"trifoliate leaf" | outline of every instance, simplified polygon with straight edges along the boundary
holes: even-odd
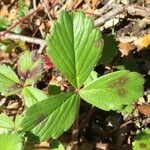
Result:
[[[9,134],[0,134],[0,150],[13,150],[11,149],[16,150],[23,150],[23,145],[21,136],[17,134],[13,134],[7,133]]]
[[[3,133],[7,133],[9,131],[13,130],[15,127],[14,123],[10,117],[9,117],[5,114],[0,114],[0,134]]]
[[[149,150],[150,148],[150,129],[147,128],[143,130],[139,132],[138,132],[135,138],[133,144],[132,142],[133,150]]]
[[[80,95],[84,100],[93,105],[101,109],[106,110],[119,110],[122,105],[127,105],[131,104],[137,99],[143,96],[143,86],[144,80],[141,75],[135,72],[130,72],[126,70],[122,70],[124,71],[119,71],[105,75],[99,78],[79,91]]]
[[[48,98],[48,96],[43,91],[33,87],[27,86],[29,87],[24,87],[22,91],[22,95],[25,101],[26,106],[29,107],[38,102],[44,100]]]
[[[8,66],[4,64],[2,65],[0,65],[0,93],[1,91],[2,95],[8,96],[7,95],[17,94],[22,88],[22,85],[21,87],[20,82],[16,74],[10,67],[11,66]]]
[[[53,27],[51,29],[51,34],[48,34],[46,40],[48,48],[47,47],[47,52],[49,56],[52,60],[56,66],[61,72],[69,81],[74,87],[81,87],[84,82],[87,78],[97,62],[102,52],[103,44],[102,36],[100,31],[98,28],[94,28],[94,23],[91,17],[86,17],[84,13],[80,11],[71,13],[65,12],[64,11],[58,16],[58,21],[54,23]]]
[[[28,109],[22,122],[21,121],[21,125],[23,129],[23,131],[30,131],[37,136],[39,136],[40,140],[43,141],[47,140],[51,137],[55,139],[59,137],[63,132],[68,130],[71,126],[75,118],[77,112],[78,106],[79,101],[78,94],[74,93],[63,93],[65,94],[60,94],[49,98],[46,100],[44,100],[33,105]]]
[[[43,69],[42,58],[42,56],[41,55],[36,52],[38,51],[30,51],[32,52],[27,51],[23,53],[20,57],[17,64],[18,65],[17,68],[18,73],[21,78],[21,79],[25,80],[25,84],[26,86],[31,84],[36,81],[41,77]]]

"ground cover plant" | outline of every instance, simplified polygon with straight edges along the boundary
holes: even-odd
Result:
[[[118,115],[123,114],[121,115],[131,114],[136,107],[142,112],[144,110],[149,109],[148,105],[138,105],[136,101],[144,95],[144,78],[141,74],[134,70],[128,69],[128,67],[121,65],[116,60],[115,69],[101,74],[96,71],[97,67],[102,64],[107,64],[114,60],[117,55],[117,43],[113,35],[107,36],[103,35],[99,28],[95,27],[93,18],[87,15],[83,11],[80,10],[76,11],[61,11],[58,16],[57,20],[53,23],[49,32],[46,36],[43,42],[46,46],[46,51],[44,54],[36,50],[29,51],[27,49],[19,55],[16,66],[4,63],[0,64],[0,91],[3,99],[10,98],[16,95],[23,103],[22,111],[13,117],[13,118],[7,115],[5,107],[1,107],[2,112],[0,115],[0,149],[5,150],[11,150],[13,144],[13,148],[17,150],[26,149],[33,149],[28,145],[33,145],[36,143],[41,143],[47,141],[49,145],[48,148],[60,150],[66,149],[61,142],[61,137],[71,130],[73,130],[72,134],[71,149],[79,149],[78,144],[80,135],[88,125],[89,120],[93,112],[88,113],[79,126],[79,123],[81,114],[84,109],[83,106],[90,107],[92,112],[94,108],[102,113],[106,112]],[[58,69],[64,80],[64,84],[67,84],[66,89],[62,90],[59,85],[53,84],[48,84],[46,87],[47,91],[39,87],[39,83],[48,72],[47,66],[43,63],[44,61],[48,62],[48,67]],[[147,128],[137,132],[132,146],[134,150],[143,149],[149,149],[149,129]],[[19,43],[20,41],[15,42],[2,40],[1,48],[4,45],[7,52],[12,50],[12,48],[25,48],[25,45]],[[25,16],[28,11],[28,7],[22,7],[19,17]],[[5,19],[6,23],[0,26],[3,29],[10,25],[8,23]],[[9,29],[1,34],[8,33]],[[129,59],[133,62],[132,55]]]

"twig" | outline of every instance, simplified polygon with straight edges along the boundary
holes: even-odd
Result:
[[[96,19],[95,20],[95,26],[100,26],[102,25],[107,21],[113,18],[117,15],[123,12],[126,12],[131,15],[135,15],[145,17],[149,17],[150,15],[150,8],[146,7],[139,6],[133,5],[128,6],[126,5],[116,5],[114,9],[110,10],[109,12],[102,16]]]
[[[52,20],[52,18],[47,8],[47,7],[43,1],[44,0],[40,0],[40,1],[44,8],[45,12],[46,12],[49,19]]]
[[[46,43],[45,42],[41,44],[39,50],[38,48],[38,53],[41,54],[43,50],[46,46]]]
[[[109,0],[106,5],[105,5],[100,9],[98,10],[98,14],[101,15],[105,13],[107,11],[113,7],[112,2],[113,4],[114,0]]]
[[[76,118],[73,125],[72,139],[72,141],[71,146],[72,150],[78,150],[77,143],[78,145],[78,138],[79,128],[78,130],[79,126],[78,122],[79,118],[79,112],[80,106],[80,102],[79,102],[77,110],[77,113]]]
[[[18,35],[10,33],[6,33],[4,37],[4,38],[9,39],[16,40],[20,40],[30,43],[38,44],[39,45],[43,45],[41,44],[45,43],[44,39],[37,38],[25,36],[23,35]]]
[[[94,26],[98,26],[102,25],[107,21],[111,19],[120,13],[124,11],[124,7],[121,5],[119,5],[119,6],[112,10],[107,13],[101,17],[96,19],[94,23],[96,25]]]
[[[79,131],[82,131],[85,126],[86,126],[90,119],[92,115],[95,111],[94,107],[92,106],[88,113],[87,114],[82,121],[80,125]]]
[[[0,37],[4,36],[5,34],[10,32],[13,28],[19,25],[25,21],[25,20],[29,18],[35,13],[43,9],[43,7],[46,6],[49,4],[49,1],[45,3],[42,3],[44,4],[37,7],[32,11],[30,12],[32,13],[30,13],[24,17],[20,19],[20,20],[16,22],[6,30],[1,32],[0,33]],[[43,5],[44,5],[44,6],[43,6]]]

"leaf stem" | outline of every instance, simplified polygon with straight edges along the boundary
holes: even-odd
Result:
[[[78,124],[79,116],[80,104],[81,98],[79,98],[79,100],[77,112],[76,118],[74,122],[73,126],[72,130],[73,129],[72,133],[72,137],[71,148],[73,150],[78,150],[78,145],[77,147],[78,141],[79,127],[79,122]]]

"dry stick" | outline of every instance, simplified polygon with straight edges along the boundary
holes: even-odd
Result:
[[[78,140],[79,126],[78,122],[79,120],[79,116],[80,106],[80,102],[79,101],[78,105],[76,118],[73,125],[72,139],[71,148],[73,150],[78,150],[77,143],[78,145]],[[80,101],[82,99],[78,100]]]
[[[95,111],[94,107],[92,106],[91,108],[85,117],[82,121],[80,125],[79,131],[82,131],[84,128],[88,123],[91,117]]]
[[[101,15],[105,13],[106,11],[107,9],[107,11],[111,9],[113,7],[112,2],[113,4],[114,0],[109,0],[111,1],[108,1],[106,5],[104,5],[99,11],[98,9],[98,14]]]
[[[133,5],[129,6],[123,5],[116,5],[116,7],[104,15],[96,19],[94,23],[96,27],[97,26],[101,26],[102,25],[107,21],[113,18],[117,15],[123,12],[127,12],[128,14],[141,16],[144,17],[149,17],[150,15],[150,8],[146,7],[139,6]]]
[[[32,43],[41,45],[46,42],[44,40],[44,39],[30,37],[22,35],[18,35],[10,33],[6,33],[4,38],[9,39],[16,40],[20,40],[28,42],[28,43]]]
[[[107,21],[111,19],[117,15],[118,14],[125,10],[126,11],[130,14],[135,15],[139,15],[143,16],[143,15],[147,16],[149,15],[150,17],[150,8],[135,6],[129,6],[127,7],[123,5],[117,5],[117,7],[99,18],[96,19],[94,23],[95,23],[95,26],[100,26],[102,25]],[[25,41],[31,43],[39,44],[42,45],[40,49],[40,53],[42,50],[42,48],[44,48],[45,41],[43,39],[33,38],[21,35],[17,35],[10,33],[8,33],[11,29],[23,22],[24,22],[24,20],[31,16],[34,13],[40,10],[41,9],[43,8],[41,7],[37,7],[35,10],[25,17],[23,18],[18,22],[17,22],[9,28],[9,29],[2,32],[0,32],[0,36],[4,36],[4,38],[8,39],[17,40],[15,39]]]
[[[102,25],[107,21],[111,19],[117,15],[125,10],[123,6],[119,6],[114,9],[110,11],[101,17],[96,19],[94,23],[95,26],[101,26]]]

